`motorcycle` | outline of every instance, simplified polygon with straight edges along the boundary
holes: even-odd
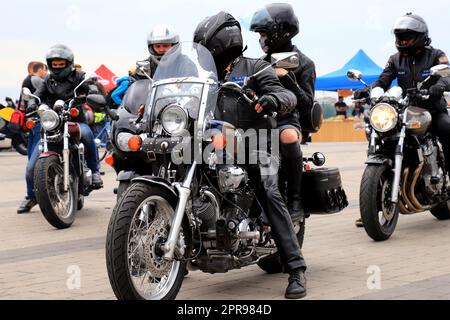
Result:
[[[24,96],[35,98],[39,104],[38,113],[41,123],[41,142],[40,147],[41,153],[35,167],[34,179],[36,199],[45,218],[54,228],[63,229],[70,227],[75,219],[77,210],[81,210],[84,205],[84,199],[94,190],[99,188],[92,184],[92,172],[86,165],[84,145],[81,141],[81,133],[79,124],[69,121],[79,116],[79,109],[73,106],[86,98],[77,96],[77,89],[83,84],[89,81],[96,82],[96,74],[92,75],[84,79],[74,91],[74,98],[67,103],[61,100],[55,102],[53,109],[42,103],[39,97],[32,95],[26,87],[23,92]]]
[[[145,133],[130,137],[129,144],[137,144],[157,169],[158,175],[137,177],[123,194],[114,208],[108,228],[106,244],[106,256],[109,279],[115,295],[120,299],[175,299],[180,289],[187,269],[211,273],[223,273],[257,263],[260,257],[273,253],[277,250],[264,214],[256,196],[258,186],[248,179],[247,164],[232,164],[223,160],[236,152],[244,139],[241,132],[228,123],[215,120],[216,102],[219,90],[237,93],[237,97],[253,105],[258,98],[244,86],[231,82],[223,84],[219,88],[214,61],[209,51],[201,45],[193,43],[181,43],[164,55],[155,73],[152,91],[147,104]],[[311,201],[304,210],[317,213],[332,213],[339,212],[348,205],[337,169],[323,169],[309,169],[304,180],[309,181],[309,196]],[[317,152],[310,160],[317,165],[324,165],[325,157]],[[279,56],[272,65],[280,65],[290,59],[292,55]],[[294,226],[297,234],[300,228],[297,222]]]
[[[28,135],[25,131],[16,132],[12,131],[9,127],[11,117],[15,109],[9,107],[5,107],[0,110],[0,141],[7,139],[11,139],[11,145],[16,151],[22,155],[27,155],[27,151]],[[31,114],[26,116],[27,118],[32,116]]]
[[[151,91],[152,81],[149,76],[148,79],[139,80],[132,83],[125,94],[122,104],[117,110],[110,110],[103,96],[97,95],[89,95],[87,98],[88,103],[98,108],[106,108],[107,113],[112,120],[111,131],[111,144],[105,160],[116,172],[119,185],[114,190],[118,200],[128,187],[133,179],[139,176],[150,175],[154,174],[147,155],[134,146],[128,144],[129,139],[144,132],[145,121],[143,119],[146,101]],[[138,62],[137,68],[142,68],[143,62]]]
[[[360,212],[365,231],[374,241],[383,241],[389,239],[394,232],[400,214],[409,215],[429,211],[439,220],[450,219],[450,213],[448,189],[449,185],[444,156],[439,139],[430,132],[432,118],[430,113],[425,109],[417,107],[416,103],[431,98],[423,86],[433,78],[450,76],[450,67],[446,65],[439,65],[431,68],[431,75],[414,88],[409,89],[405,96],[401,87],[393,87],[387,92],[380,88],[373,88],[370,93],[370,97],[361,98],[361,102],[367,102],[372,106],[366,119],[366,132],[369,141],[367,165],[362,178],[360,188]],[[357,70],[349,70],[347,75],[350,80],[362,82],[365,86],[369,87],[362,79],[362,74]]]

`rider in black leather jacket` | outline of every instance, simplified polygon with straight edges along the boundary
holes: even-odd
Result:
[[[417,15],[409,13],[397,19],[393,29],[395,35],[398,52],[390,57],[384,70],[377,81],[370,86],[373,88],[380,87],[387,91],[395,79],[398,79],[398,84],[402,89],[405,96],[408,89],[416,88],[418,83],[424,81],[430,74],[430,68],[440,64],[449,64],[449,60],[443,51],[430,47],[431,41],[428,35],[428,27],[424,19]],[[422,89],[428,89],[430,95],[430,99],[425,101],[417,101],[419,107],[429,110],[432,115],[432,124],[431,126],[433,133],[437,135],[442,144],[445,156],[447,171],[450,172],[450,117],[447,112],[446,108],[447,104],[443,96],[444,91],[450,91],[450,78],[446,77],[433,79],[424,85]],[[361,218],[356,221],[357,227],[362,227]]]
[[[278,188],[278,174],[277,159],[264,152],[265,159],[260,160],[257,165],[248,165],[249,175],[253,181],[259,182],[263,196],[259,198],[268,218],[276,244],[286,271],[290,273],[289,284],[284,295],[288,298],[297,299],[306,296],[306,280],[304,276],[306,265],[301,253],[288,210]],[[248,76],[252,75],[266,67],[268,63],[261,60],[250,59],[242,56],[243,43],[240,25],[231,15],[225,12],[221,12],[213,16],[208,17],[199,24],[194,34],[194,42],[200,43],[210,50],[216,64],[220,81],[242,82]],[[228,121],[240,129],[270,129],[270,126],[262,114],[264,112],[278,111],[282,113],[294,108],[296,104],[295,95],[282,87],[273,69],[268,69],[252,79],[248,86],[255,91],[259,98],[258,103],[254,109],[247,104],[235,99],[230,99],[225,95],[219,96],[218,109],[221,120]],[[255,152],[260,151],[261,145],[255,150],[249,150]]]
[[[57,100],[62,100],[66,102],[74,97],[74,90],[84,79],[84,73],[75,71],[73,67],[74,59],[74,55],[71,49],[64,45],[56,45],[50,48],[46,58],[50,73],[46,78],[44,83],[35,93],[41,100],[52,108]],[[92,172],[93,187],[100,188],[104,185],[99,171],[100,165],[98,155],[93,133],[86,123],[85,114],[83,108],[84,98],[82,98],[74,104],[79,110],[79,116],[72,120],[80,124],[81,135],[81,139],[86,149],[86,159],[87,165]],[[94,85],[83,84],[78,88],[77,93],[80,97],[93,93],[98,93],[98,88]],[[37,108],[37,102],[33,99],[28,103],[27,114]]]

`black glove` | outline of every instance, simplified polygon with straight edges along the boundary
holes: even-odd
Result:
[[[269,114],[274,112],[277,111],[278,107],[278,100],[274,97],[271,95],[263,95],[258,101],[258,102],[264,110],[264,112]]]
[[[32,113],[33,112],[37,110],[37,105],[35,104],[29,104],[26,109],[26,114]]]
[[[438,84],[434,84],[436,85],[431,86],[428,91],[431,96],[438,97],[442,97],[445,91],[446,87],[442,85]]]
[[[368,98],[370,97],[370,89],[368,88],[363,88],[365,89],[360,89],[355,91],[354,94],[354,99],[358,100]]]

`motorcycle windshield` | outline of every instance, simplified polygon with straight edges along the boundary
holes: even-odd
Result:
[[[161,113],[168,107],[178,106],[182,108],[191,119],[206,121],[214,115],[217,99],[217,73],[215,64],[212,56],[208,49],[196,43],[190,42],[182,42],[175,46],[163,56],[157,68],[153,78],[154,82],[152,96],[149,102],[152,106],[149,111],[153,122],[160,118]]]

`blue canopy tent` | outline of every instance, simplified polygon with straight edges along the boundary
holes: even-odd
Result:
[[[335,91],[345,89],[354,90],[364,88],[363,84],[359,82],[353,82],[347,79],[347,71],[350,69],[357,69],[363,73],[363,79],[366,83],[370,84],[376,80],[382,72],[384,70],[376,64],[363,50],[359,50],[355,56],[341,69],[317,78],[315,89],[325,91]]]

